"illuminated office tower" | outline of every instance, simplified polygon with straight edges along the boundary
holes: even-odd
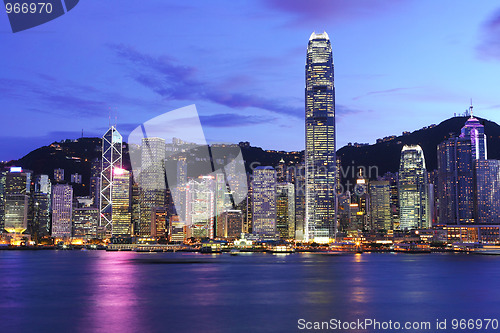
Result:
[[[275,238],[277,234],[276,217],[276,171],[271,167],[258,167],[253,170],[252,191],[252,205],[253,210],[252,214],[253,222],[252,228],[253,234],[265,238]]]
[[[105,230],[107,236],[110,236],[112,231],[112,193],[114,174],[113,170],[116,168],[122,168],[122,137],[115,126],[111,126],[102,139],[102,152],[101,167],[100,190],[100,221],[99,226]]]
[[[165,140],[161,138],[142,138],[141,157],[141,169],[139,186],[140,188],[140,218],[138,235],[143,236],[151,236],[151,226],[153,209],[156,207],[165,207],[165,189],[166,191],[164,164],[166,149]]]
[[[334,238],[336,226],[336,200],[335,195],[336,183],[335,112],[334,68],[331,43],[328,36],[325,32],[319,34],[313,33],[309,40],[305,70],[306,77],[305,100],[306,104],[305,125],[306,136],[305,155],[306,179],[306,208],[304,240],[324,243]]]
[[[131,216],[133,232],[133,235],[137,237],[138,233],[140,222],[140,201],[141,193],[140,188],[137,182],[134,181],[132,184],[131,191]]]
[[[168,225],[169,218],[167,210],[165,207],[155,207],[152,212],[151,235],[152,237],[163,238],[167,238],[167,230],[169,230]]]
[[[474,201],[474,163],[478,160],[482,161],[487,159],[486,137],[484,131],[484,126],[475,118],[471,116],[466,122],[458,138],[454,137],[448,139],[439,144],[437,152],[438,156],[438,179],[439,219],[439,224],[457,225],[470,224],[475,223],[474,218],[479,215],[474,213],[475,206]],[[482,165],[480,165],[479,171],[483,172]]]
[[[400,229],[399,199],[398,180],[398,173],[392,173],[388,172],[382,177],[382,181],[383,180],[389,181],[390,185],[390,190],[391,212],[391,220],[392,226],[395,231]]]
[[[186,237],[186,223],[180,220],[178,215],[173,215],[170,217],[169,230],[169,241],[172,242],[180,243],[185,241]]]
[[[96,158],[91,161],[90,185],[90,196],[92,200],[93,204],[93,207],[100,207],[100,186],[101,164],[101,160],[98,158]]]
[[[31,173],[23,170],[19,167],[11,167],[9,172],[6,174],[5,185],[5,230],[10,233],[22,233],[28,229],[29,196],[31,185]]]
[[[244,225],[244,232],[247,233],[252,233],[253,223],[253,190],[252,183],[249,178],[248,176],[248,192],[246,200],[246,215]]]
[[[72,237],[72,217],[73,189],[71,185],[65,184],[55,184],[52,189],[52,237],[64,238],[64,237]]]
[[[214,177],[210,176],[201,176],[196,180],[191,180],[187,183],[186,190],[186,225],[190,228],[192,237],[199,238],[207,238],[214,239],[215,196],[215,190]]]
[[[338,212],[339,216],[339,227],[340,231],[344,232],[348,231],[351,225],[351,211],[350,207],[351,203],[351,195],[350,191],[346,191],[346,192],[340,195],[339,194],[338,204],[339,208]]]
[[[6,176],[7,172],[5,169],[4,171],[0,171],[0,234],[4,232],[5,220],[5,190]]]
[[[474,181],[475,185],[475,222],[478,224],[500,224],[500,161],[496,160],[489,160],[479,159],[475,161],[475,177]]]
[[[227,210],[222,213],[223,220],[225,222],[221,222],[224,226],[223,228],[224,232],[220,237],[226,238],[235,239],[240,237],[243,230],[243,216],[242,211],[238,210]]]
[[[97,229],[99,221],[99,209],[95,207],[84,207],[80,208],[75,208],[73,211],[73,218],[72,216],[73,224],[73,237],[84,238],[82,239],[88,240],[93,239],[97,237]]]
[[[402,150],[401,155],[399,173],[400,225],[401,230],[406,230],[424,228],[429,228],[428,186],[426,166],[423,151],[419,145],[411,146],[405,145]]]
[[[460,138],[465,138],[470,141],[472,158],[474,160],[482,160],[487,159],[487,143],[486,136],[484,130],[484,125],[481,124],[478,119],[477,119],[471,115],[471,116],[466,122],[464,126],[461,130]],[[472,104],[469,111],[472,115]]]
[[[302,241],[304,238],[305,214],[305,166],[303,162],[296,165],[295,180],[295,225],[295,239]]]
[[[50,223],[51,199],[51,191],[52,187],[48,175],[40,175],[35,178],[35,184],[33,196],[33,225],[36,232],[31,234],[36,242],[40,238],[50,235],[51,230]]]
[[[224,173],[217,173],[215,176],[215,211],[216,237],[224,237],[221,235],[225,234],[224,228],[225,224],[225,217],[223,214],[225,210],[231,208],[231,204],[227,205],[230,200],[227,196],[228,191],[227,188]]]
[[[392,230],[391,197],[391,187],[389,181],[371,181],[369,184],[370,206],[371,210],[371,223],[372,227],[376,230]]]
[[[285,182],[277,183],[276,188],[276,227],[280,237],[287,239],[295,237],[295,197],[294,184]]]
[[[112,237],[130,237],[132,232],[131,211],[131,175],[129,171],[121,168],[115,168],[113,171],[113,183],[111,196],[112,202]]]
[[[172,190],[172,196],[174,203],[176,214],[183,216],[185,209],[185,204],[186,192],[185,194],[187,179],[187,161],[185,156],[180,156],[177,161],[177,181],[176,185]]]

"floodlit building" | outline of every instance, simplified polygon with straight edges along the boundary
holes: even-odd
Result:
[[[334,238],[336,226],[336,201],[335,197],[336,187],[336,155],[335,132],[335,103],[334,68],[331,43],[328,34],[324,32],[319,34],[313,33],[310,37],[308,46],[305,70],[306,78],[306,86],[305,90],[306,102],[305,122],[306,128],[305,161],[306,174],[305,178],[306,184],[306,204],[304,240],[325,243]]]

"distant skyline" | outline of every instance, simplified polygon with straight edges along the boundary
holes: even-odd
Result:
[[[34,149],[66,138],[73,139],[80,137],[83,128],[85,136],[102,136],[108,128],[109,114],[124,138],[138,125],[158,115],[191,104],[196,104],[207,140],[211,142],[229,142],[250,141],[252,145],[275,150],[304,150],[304,69],[308,38],[313,31],[328,33],[332,42],[335,70],[337,137],[337,149],[350,142],[374,142],[378,138],[415,130],[465,111],[472,97],[476,116],[500,122],[500,97],[500,4],[496,1],[419,1],[369,0],[347,1],[325,0],[300,1],[280,0],[258,1],[191,1],[187,3],[159,0],[140,3],[123,0],[100,2],[82,2],[66,15],[36,28],[12,34],[5,12],[0,17],[0,42],[2,46],[0,80],[1,115],[0,132],[0,160],[18,159]]]

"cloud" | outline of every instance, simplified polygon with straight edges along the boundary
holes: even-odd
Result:
[[[268,123],[276,120],[276,118],[255,116],[240,115],[231,113],[224,114],[217,114],[206,116],[200,116],[200,120],[202,125],[208,127],[228,127],[247,126],[259,124]]]
[[[10,78],[0,78],[0,94],[4,102],[11,100],[15,102],[23,101],[23,108],[28,111],[66,117],[100,117],[107,116],[111,106],[134,106],[149,110],[162,106],[156,102],[127,96],[119,92],[101,90],[89,85],[85,85],[68,80],[60,79],[44,74],[33,74],[31,80],[14,79]]]
[[[407,90],[414,89],[414,87],[405,88],[403,87],[401,88],[395,88],[377,91],[373,91],[353,98],[353,100],[358,100],[364,97],[372,95],[387,94],[403,91]]]
[[[239,76],[232,77],[233,85],[228,78],[223,80],[223,85],[215,84],[201,78],[202,76],[197,68],[178,63],[175,59],[163,56],[155,57],[141,53],[130,47],[122,45],[110,45],[117,55],[131,64],[132,78],[139,83],[157,93],[165,99],[183,100],[191,102],[197,100],[206,101],[236,109],[257,108],[278,114],[301,118],[304,112],[303,107],[285,104],[281,100],[268,98],[234,90],[245,85],[238,81]]]
[[[365,112],[364,110],[357,109],[344,105],[340,104],[336,104],[335,107],[336,117],[341,117],[345,115],[355,114]]]
[[[493,59],[500,60],[500,8],[491,16],[489,20],[485,22],[482,26],[481,31],[482,36],[480,44],[476,47],[480,58],[487,59]]]
[[[383,13],[387,8],[392,8],[400,2],[394,0],[390,1],[384,0],[358,0],[354,1],[336,0],[266,0],[264,3],[272,9],[291,14],[291,20],[289,26],[308,26],[315,25],[324,20],[328,20],[329,22],[344,21],[372,16],[376,13]]]

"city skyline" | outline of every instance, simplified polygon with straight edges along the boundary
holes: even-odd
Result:
[[[130,19],[129,13],[108,3],[100,5],[105,10],[120,12],[110,20],[95,14],[95,4],[82,4],[60,19],[19,34],[3,34],[1,38],[6,49],[17,51],[12,54],[2,53],[2,60],[9,65],[0,77],[7,121],[2,124],[1,160],[18,159],[36,147],[67,138],[79,138],[83,127],[85,136],[100,136],[108,123],[109,113],[113,124],[117,113],[117,128],[126,137],[131,129],[154,116],[193,102],[198,104],[207,140],[233,142],[248,141],[265,149],[288,150],[304,150],[303,142],[294,133],[304,133],[300,118],[303,102],[302,91],[304,83],[301,71],[306,50],[302,42],[313,31],[329,31],[340,67],[337,73],[338,98],[338,148],[351,141],[372,142],[377,138],[428,125],[463,111],[471,96],[478,114],[487,119],[498,120],[494,89],[498,84],[500,65],[497,45],[499,6],[492,1],[477,4],[444,2],[436,4],[412,1],[404,3],[316,1],[314,6],[304,6],[299,1],[276,1],[239,4],[216,2],[210,4],[176,5],[169,3],[152,2],[141,8],[151,23]],[[78,27],[90,23],[95,27],[82,36]],[[391,128],[372,125],[374,121],[385,121],[391,118]],[[467,18],[467,25],[460,19],[445,19],[439,14],[446,11],[453,18]],[[196,88],[194,93],[182,94],[187,84]],[[280,128],[279,135],[269,131],[271,122]],[[7,20],[0,20],[0,29],[9,30]],[[160,45],[152,42],[157,39],[169,41]],[[226,48],[228,38],[235,43]],[[28,60],[35,53],[44,55]],[[115,29],[123,26],[127,21],[127,29]],[[95,58],[90,50],[101,56]],[[201,11],[210,14],[201,17]],[[76,34],[82,38],[69,38]]]

